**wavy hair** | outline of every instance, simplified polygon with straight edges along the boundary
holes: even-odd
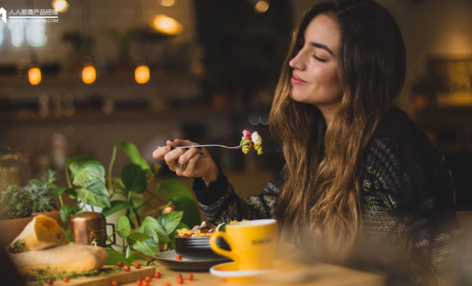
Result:
[[[377,124],[389,108],[393,106],[403,87],[405,78],[406,53],[402,34],[392,15],[383,7],[373,1],[365,0],[333,0],[318,3],[306,12],[294,31],[289,53],[283,65],[271,109],[270,120],[271,133],[283,143],[283,154],[286,161],[284,172],[284,179],[277,203],[277,218],[281,226],[283,235],[298,243],[303,243],[302,238],[307,238],[315,244],[325,242],[324,246],[345,250],[351,248],[362,226],[362,204],[361,197],[362,171],[361,167],[363,152]],[[289,95],[291,88],[290,80],[292,72],[289,62],[300,50],[306,28],[313,18],[320,14],[324,14],[335,20],[339,25],[341,32],[341,39],[338,55],[338,72],[343,92],[342,101],[331,123],[326,127],[323,115],[316,106],[294,101]]]

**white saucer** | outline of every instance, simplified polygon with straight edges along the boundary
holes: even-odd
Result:
[[[210,273],[214,275],[225,279],[229,282],[247,282],[252,281],[258,276],[276,271],[276,268],[272,269],[265,270],[243,271],[239,271],[236,262],[230,262],[216,265],[210,268]]]

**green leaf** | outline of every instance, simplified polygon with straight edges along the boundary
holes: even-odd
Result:
[[[142,168],[138,165],[134,164],[127,164],[122,170],[121,175],[121,179],[127,190],[135,193],[140,194],[146,191],[147,187],[147,182],[145,173]]]
[[[132,254],[131,253],[130,245],[128,245],[127,247],[126,245],[125,252],[125,257],[128,258],[130,258],[128,257]]]
[[[174,232],[178,229],[185,229],[190,230],[191,228],[184,223],[182,222],[180,222],[177,226]]]
[[[157,192],[161,193],[167,200],[171,200],[173,197],[180,196],[187,197],[191,199],[193,199],[192,195],[190,191],[186,185],[184,183],[177,179],[169,178],[171,179],[166,179],[162,180],[160,184],[156,187]]]
[[[175,211],[162,215],[158,217],[158,221],[165,229],[167,234],[169,234],[173,232],[181,221],[183,216],[184,211]]]
[[[129,244],[133,244],[137,242],[139,239],[144,240],[149,238],[151,237],[147,235],[139,231],[138,232],[136,227],[135,232],[131,233],[127,238],[127,240]]]
[[[171,200],[174,205],[176,209],[184,212],[183,215],[182,220],[186,225],[191,226],[200,225],[200,215],[198,209],[198,208],[192,199],[188,197],[184,196],[176,196],[171,199]]]
[[[151,237],[157,242],[159,242],[160,241],[156,231],[150,226],[148,225],[144,225],[146,226],[142,226],[142,232],[147,235]]]
[[[117,212],[126,209],[131,208],[134,206],[132,204],[126,201],[116,200],[118,201],[111,201],[111,208],[107,208],[103,209],[101,213],[106,217],[107,217]]]
[[[128,260],[132,263],[138,260],[147,260],[140,255],[135,253],[131,253],[128,258]]]
[[[98,179],[92,179],[94,180],[88,181],[84,184],[83,188],[77,190],[77,194],[81,201],[92,206],[96,206],[104,208],[111,208],[110,200],[108,192],[106,187],[104,183]]]
[[[71,240],[71,229],[69,228],[65,230],[66,237],[68,242],[72,241]]]
[[[72,192],[75,193],[75,189],[73,188],[54,188],[56,189],[52,189],[51,192],[53,195],[60,196],[65,192],[68,193]]]
[[[133,163],[139,165],[142,169],[151,174],[153,174],[151,169],[149,165],[146,160],[142,157],[137,147],[132,143],[128,141],[119,141],[115,143],[115,146],[120,146]]]
[[[108,253],[109,255],[107,260],[105,263],[105,265],[112,265],[116,266],[118,263],[119,262],[123,262],[124,265],[132,265],[131,263],[125,256],[111,248],[104,248]]]
[[[137,210],[138,214],[142,212],[144,208],[143,203],[144,202],[141,198],[137,196],[133,196],[132,198],[131,196],[131,203],[132,203],[134,208],[138,208]],[[130,219],[135,219],[136,217],[134,213],[135,212],[131,212],[131,214],[129,216]]]
[[[94,179],[98,179],[104,183],[105,183],[105,170],[101,162],[95,161],[86,161],[88,162],[83,163],[82,168],[81,168],[76,172],[74,177],[73,184],[77,185],[78,186],[84,186],[85,183],[89,181]]]
[[[146,228],[150,228],[157,234],[158,238],[158,242],[171,242],[167,234],[166,229],[159,221],[151,217],[147,216],[148,217],[145,217],[142,223],[142,227],[144,228],[144,233],[148,234],[146,232],[146,231],[150,231]]]
[[[72,212],[72,208],[70,206],[66,205],[67,206],[62,207],[60,211],[60,215],[61,219],[63,222],[67,222],[68,219]]]
[[[154,238],[149,238],[145,240],[138,240],[133,246],[134,249],[139,252],[146,255],[152,256],[160,252],[159,245],[152,239]]]
[[[129,236],[131,231],[131,228],[129,218],[124,215],[120,216],[120,217],[117,222],[117,232],[120,237],[125,238]]]
[[[69,169],[74,176],[82,167],[82,165],[86,162],[91,161],[95,161],[90,156],[80,155],[78,156],[71,157],[66,160],[66,168],[70,168]]]
[[[218,231],[221,232],[226,232],[226,225],[228,224],[225,223],[219,227]]]

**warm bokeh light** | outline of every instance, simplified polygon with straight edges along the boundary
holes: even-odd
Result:
[[[138,66],[135,71],[135,79],[138,84],[144,84],[148,82],[150,78],[150,72],[149,67],[148,67],[144,65],[140,65],[142,66]]]
[[[161,33],[169,35],[178,35],[182,33],[183,29],[182,25],[177,21],[174,19],[162,14],[160,14],[155,17],[153,21],[152,26],[155,30]]]
[[[263,13],[267,11],[269,7],[269,3],[267,1],[263,0],[259,1],[255,6],[255,8],[256,12],[261,13]]]
[[[175,5],[175,0],[161,0],[161,5],[165,7],[170,7],[174,5]]]
[[[82,79],[85,84],[92,84],[96,79],[96,71],[94,67],[95,66],[90,65],[83,67],[82,75]]]
[[[32,85],[38,85],[41,81],[41,72],[39,68],[32,68],[28,71],[28,75],[29,81],[31,84]]]
[[[52,3],[53,8],[59,12],[61,13],[65,13],[68,10],[69,6],[68,2],[65,0],[53,0]]]

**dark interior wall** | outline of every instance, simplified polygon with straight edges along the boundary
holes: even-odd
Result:
[[[271,1],[269,9],[264,13],[257,13],[254,8],[254,1],[240,0],[200,0],[194,2],[196,7],[197,29],[198,38],[206,50],[205,65],[208,70],[206,82],[210,90],[241,91],[247,96],[256,89],[262,89],[275,87],[280,71],[281,66],[286,56],[291,38],[292,26],[292,2],[284,0]]]

